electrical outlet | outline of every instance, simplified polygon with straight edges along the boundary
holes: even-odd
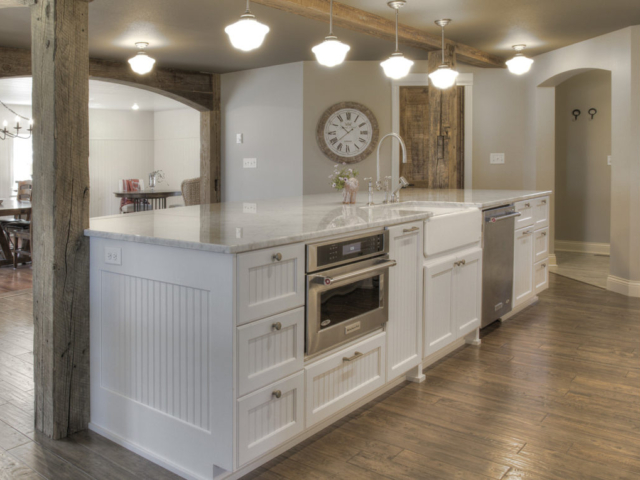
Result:
[[[490,156],[490,164],[504,164],[505,162],[505,154],[503,153],[491,153]]]
[[[257,168],[257,159],[255,158],[244,158],[243,161],[243,168],[247,169],[248,168],[253,168],[253,169]]]
[[[607,163],[610,167],[612,164],[612,155],[608,155],[607,158]]]
[[[238,144],[242,144],[243,142],[243,135],[244,134],[240,133],[236,135],[236,143]]]
[[[243,203],[243,213],[247,213],[256,214],[257,212],[257,204],[255,203]]]
[[[105,264],[120,265],[122,264],[121,253],[121,248],[113,247],[105,247]]]

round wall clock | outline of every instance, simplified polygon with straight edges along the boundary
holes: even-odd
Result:
[[[368,157],[377,145],[379,132],[377,120],[371,111],[363,105],[355,102],[342,102],[332,106],[325,111],[318,123],[316,136],[319,147],[327,157],[338,163],[357,163]]]

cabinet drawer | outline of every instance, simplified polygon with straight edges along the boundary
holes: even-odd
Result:
[[[533,227],[517,230],[515,233],[514,256],[513,301],[514,308],[528,300],[535,294],[533,280],[533,267],[534,263],[533,258]]]
[[[250,252],[238,255],[237,262],[237,271],[238,325],[286,311],[304,305],[305,294],[304,281],[304,269],[305,249],[304,244],[295,244]]]
[[[534,212],[534,223],[535,229],[543,228],[544,227],[548,227],[549,223],[549,196],[538,198],[531,200],[533,206]]]
[[[548,227],[540,230],[536,230],[534,233],[534,262],[538,262],[547,259],[549,255],[549,231]]]
[[[539,262],[534,265],[534,277],[535,295],[547,289],[549,280],[548,264],[548,260],[544,259],[546,260]]]
[[[305,368],[306,374],[306,411],[307,427],[312,426],[349,405],[385,384],[385,334],[384,332],[348,348],[344,349]]]
[[[238,353],[239,397],[304,368],[304,307],[273,316],[269,318],[238,327]]]
[[[238,400],[238,457],[239,467],[287,441],[303,431],[304,427],[304,371],[282,380]]]
[[[531,226],[534,224],[533,211],[534,213],[533,204],[534,200],[524,200],[526,201],[515,202],[515,211],[521,213],[521,215],[515,219],[515,230],[525,227]]]

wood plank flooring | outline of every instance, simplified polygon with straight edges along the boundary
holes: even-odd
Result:
[[[428,369],[425,384],[405,383],[278,457],[245,478],[270,480],[296,479],[520,479],[639,479],[640,471],[640,301],[551,274],[551,287],[536,304],[502,325],[497,324],[484,331],[482,347],[464,346]],[[33,431],[32,335],[31,290],[0,292],[0,479],[174,479],[178,477],[93,432],[84,432],[54,443]]]
[[[605,255],[599,255],[583,253],[556,251],[556,260],[558,265],[550,268],[550,272],[585,283],[606,289],[610,265],[610,257]]]

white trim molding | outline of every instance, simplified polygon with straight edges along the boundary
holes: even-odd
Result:
[[[553,254],[549,254],[548,260],[548,264],[550,268],[553,267],[557,267],[557,258],[555,253]]]
[[[607,290],[627,296],[632,297],[640,297],[640,281],[629,280],[618,277],[611,275],[609,275],[607,279]]]
[[[571,252],[586,253],[602,255],[610,255],[610,244],[606,243],[599,243],[576,241],[555,240],[555,251]]]
[[[472,164],[473,98],[473,74],[469,73],[461,73],[457,78],[456,86],[465,86],[464,136],[464,189],[471,189],[473,175]],[[400,134],[400,103],[399,92],[401,86],[428,86],[429,83],[428,74],[417,74],[410,74],[403,78],[398,80],[392,80],[392,131]],[[392,151],[392,176],[399,176],[399,150],[395,147]]]

